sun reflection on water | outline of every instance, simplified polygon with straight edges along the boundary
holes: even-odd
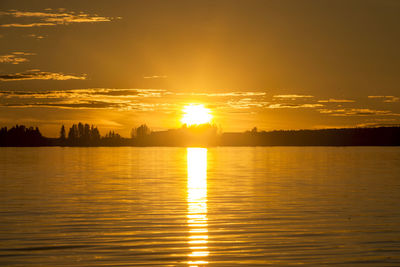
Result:
[[[188,241],[191,252],[188,256],[189,258],[188,265],[193,267],[196,266],[203,266],[208,264],[207,257],[209,254],[207,243],[208,243],[207,214],[207,148],[187,148],[187,170],[188,174],[187,185],[187,190],[188,194],[187,196],[188,210],[187,219],[189,230],[189,236]]]

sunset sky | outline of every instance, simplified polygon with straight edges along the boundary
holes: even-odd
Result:
[[[231,0],[193,1],[189,0],[107,1],[27,1],[1,0],[0,6],[0,127],[21,124],[39,126],[45,136],[57,136],[62,123],[69,126],[79,121],[97,125],[103,135],[110,128],[127,137],[131,128],[146,122],[153,131],[181,127],[182,107],[191,103],[203,104],[212,111],[213,121],[225,131],[244,131],[256,126],[261,130],[347,127],[400,124],[400,1],[393,0],[283,1]]]

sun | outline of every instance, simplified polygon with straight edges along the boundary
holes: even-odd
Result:
[[[203,124],[208,123],[210,123],[212,118],[211,111],[210,109],[204,107],[204,105],[200,104],[191,104],[183,107],[183,116],[181,120],[182,123],[187,125],[187,126]]]

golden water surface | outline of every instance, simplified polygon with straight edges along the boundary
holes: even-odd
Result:
[[[213,266],[340,265],[400,266],[400,147],[281,147],[203,148],[71,148],[49,147],[45,148],[0,148],[0,266]]]

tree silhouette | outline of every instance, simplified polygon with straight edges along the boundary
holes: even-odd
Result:
[[[88,124],[84,124],[80,122],[77,124],[73,124],[69,130],[68,136],[67,143],[72,146],[95,146],[100,145],[101,136],[97,127],[91,126]]]
[[[71,145],[76,145],[79,135],[78,132],[78,128],[76,124],[73,124],[71,128],[69,129],[68,136],[68,143]]]
[[[147,136],[151,134],[151,130],[150,129],[146,124],[142,124],[142,125],[136,128],[133,128],[131,132],[131,138],[142,138]]]
[[[17,125],[9,129],[5,127],[0,130],[0,146],[40,146],[47,145],[46,139],[42,135],[37,127],[33,128],[33,127],[26,128],[25,126],[21,125]]]
[[[101,137],[98,129],[92,125],[90,129],[91,136],[91,140],[96,143],[100,140]]]
[[[65,126],[63,125],[61,126],[60,135],[60,140],[65,141],[66,139],[66,135]]]

